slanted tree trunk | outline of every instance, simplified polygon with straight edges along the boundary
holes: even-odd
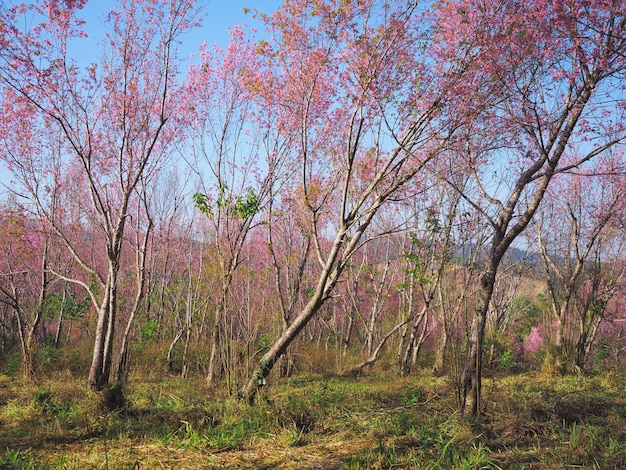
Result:
[[[411,350],[411,364],[414,368],[417,364],[419,353],[426,339],[430,334],[428,326],[428,308],[423,315],[422,319],[415,325],[417,325],[414,329],[415,333],[416,333]],[[418,328],[420,330],[418,335],[417,332]]]
[[[343,267],[335,265],[344,243],[347,231],[345,226],[337,235],[329,253],[326,263],[319,277],[315,291],[301,312],[295,317],[293,321],[262,357],[258,367],[239,391],[239,397],[250,403],[254,401],[259,388],[266,384],[266,379],[279,357],[283,355],[288,347],[319,310],[331,294]],[[357,244],[353,235],[352,249]]]
[[[428,303],[426,303],[415,317],[409,329],[410,332],[408,340],[404,345],[403,351],[399,360],[399,373],[400,377],[405,377],[409,375],[412,365],[415,365],[417,358],[417,353],[421,342],[419,336],[419,328],[427,317],[427,311],[429,307]],[[407,322],[412,318],[410,316]]]
[[[322,282],[318,283],[318,288],[313,296],[304,308],[291,324],[274,343],[270,349],[261,359],[258,367],[239,392],[239,397],[252,404],[257,394],[258,389],[266,384],[266,379],[279,357],[283,355],[289,346],[309,321],[317,312],[323,303],[324,290],[324,286],[326,279]]]
[[[61,308],[59,313],[59,317],[55,334],[54,344],[57,349],[60,345],[60,339],[62,331],[62,327],[64,320],[65,309],[66,305],[65,305],[67,298],[67,282],[64,282],[61,304]]]
[[[396,325],[393,329],[386,333],[372,353],[366,360],[356,365],[350,369],[342,373],[342,375],[347,376],[355,376],[361,373],[363,369],[372,365],[379,360],[384,347],[388,339],[395,333],[399,330],[406,324],[408,320],[405,320],[400,323]]]
[[[176,345],[181,338],[184,332],[184,329],[180,329],[174,337],[169,346],[168,351],[166,356],[166,360],[164,365],[164,369],[166,373],[172,373],[173,355],[174,349]]]

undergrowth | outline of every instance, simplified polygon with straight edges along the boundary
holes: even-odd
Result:
[[[397,468],[444,469],[477,469],[626,468],[626,398],[623,392],[626,381],[624,374],[605,373],[589,377],[568,376],[556,379],[536,374],[509,375],[485,380],[482,416],[470,424],[456,410],[455,389],[450,381],[423,373],[403,380],[389,375],[373,375],[356,378],[316,375],[297,376],[266,389],[255,406],[247,406],[225,392],[208,390],[202,382],[164,376],[134,375],[126,388],[105,394],[91,392],[82,380],[63,373],[40,381],[35,385],[0,375],[0,469],[56,468],[312,468],[378,469]]]

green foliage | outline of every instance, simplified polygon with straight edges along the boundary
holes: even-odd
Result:
[[[415,253],[405,253],[404,255],[406,266],[404,270],[405,274],[410,276],[415,279],[421,284],[425,283],[430,279],[427,275],[424,263],[420,261],[419,255]]]
[[[219,212],[226,212],[233,216],[243,220],[247,219],[257,214],[260,209],[260,201],[259,197],[250,186],[244,192],[244,193],[234,198],[227,195],[228,188],[224,183],[217,188],[218,192],[216,200],[216,206]],[[209,198],[204,193],[196,192],[193,197],[195,207],[208,217],[212,219],[215,215],[214,211],[209,202]]]
[[[226,192],[228,188],[226,184],[222,184],[218,186],[218,188],[217,207],[221,210],[227,209],[230,205],[231,203],[231,199],[226,196]]]
[[[400,404],[407,406],[416,405],[426,400],[426,392],[420,387],[408,386],[404,386],[394,392],[394,395]]]
[[[157,339],[157,334],[160,324],[159,320],[153,319],[147,319],[141,325],[141,341],[146,342],[152,342]]]
[[[503,370],[509,370],[515,367],[516,363],[514,359],[514,355],[512,349],[507,349],[503,351],[498,360],[499,368]]]
[[[270,371],[269,361],[263,359],[260,363],[259,367],[257,370],[257,385],[260,387],[266,385],[266,378],[268,375]]]
[[[429,207],[427,210],[426,220],[425,221],[426,227],[429,233],[433,234],[437,234],[441,232],[442,228],[439,219],[440,215],[435,208]]]
[[[4,369],[6,374],[13,376],[17,375],[21,371],[22,361],[22,357],[20,351],[16,351],[11,353],[6,360]]]
[[[120,384],[114,384],[105,388],[102,394],[102,406],[103,410],[109,412],[114,411],[118,411],[123,410],[129,406],[129,403],[126,396],[124,386]]]
[[[522,343],[533,327],[538,325],[544,313],[544,309],[546,309],[545,300],[540,297],[536,302],[524,295],[520,295],[513,300],[508,307],[508,311],[521,319],[516,323],[514,331],[518,341]],[[523,311],[522,315],[518,314]]]
[[[262,351],[268,349],[271,345],[273,341],[271,336],[267,333],[263,333],[256,339],[255,344],[255,352],[258,351]]]
[[[46,411],[52,408],[51,394],[49,390],[36,390],[33,399],[33,404],[36,408],[40,408]]]
[[[206,195],[198,192],[193,195],[194,204],[197,209],[204,214],[211,218],[214,216],[208,202]]]
[[[489,366],[501,371],[511,372],[517,365],[511,339],[501,334],[495,333],[492,332],[485,337],[485,352],[491,362]]]
[[[58,319],[62,311],[64,317],[71,320],[83,318],[88,311],[90,306],[90,302],[88,298],[86,298],[79,302],[75,293],[69,293],[64,296],[62,293],[56,292],[52,292],[47,297],[43,309],[44,315],[49,319]]]
[[[0,469],[31,470],[43,470],[55,468],[59,468],[46,463],[44,463],[35,458],[26,451],[6,448],[0,455]]]
[[[70,425],[77,416],[79,412],[76,404],[72,400],[64,399],[60,399],[53,400],[53,393],[48,389],[37,389],[33,397],[32,406],[35,410],[40,412],[45,416],[52,419],[55,427],[63,429]]]
[[[61,356],[61,351],[54,346],[51,341],[46,341],[37,351],[36,358],[36,362],[39,367],[44,370],[49,369],[52,365],[57,363],[57,362]]]
[[[611,346],[609,341],[605,338],[601,338],[598,343],[594,356],[594,360],[597,362],[606,361],[610,356],[610,348]]]
[[[315,287],[305,287],[302,292],[303,292],[304,296],[308,299],[312,298],[315,293]]]
[[[235,213],[239,216],[240,219],[246,219],[255,215],[258,213],[259,209],[260,202],[258,197],[255,193],[252,188],[248,187],[245,192],[244,195],[238,196],[235,201],[234,208]]]

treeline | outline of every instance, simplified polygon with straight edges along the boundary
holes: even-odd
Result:
[[[135,352],[151,343],[166,345],[162,364],[170,373],[203,374],[209,387],[223,384],[250,402],[273,370],[287,376],[298,368],[298,353],[312,343],[329,353],[323,366],[345,374],[360,374],[385,354],[402,377],[427,356],[435,374],[449,374],[457,379],[460,409],[470,418],[479,415],[482,372],[487,365],[506,368],[523,362],[561,372],[621,361],[624,197],[624,99],[626,5],[617,0],[590,3],[442,2],[433,5],[410,1],[289,1],[271,15],[253,15],[266,33],[235,27],[226,50],[203,46],[194,64],[180,58],[177,49],[186,32],[197,27],[201,13],[193,1],[120,2],[107,18],[107,33],[94,64],[81,64],[70,54],[85,38],[80,1],[60,6],[53,0],[3,9],[0,29],[0,78],[4,114],[0,121],[1,157],[13,177],[2,211],[0,282],[3,352],[19,348],[25,375],[34,376],[36,350],[69,346],[82,337],[94,342],[88,381],[94,391],[128,380]],[[530,259],[512,259],[512,248],[528,253]]]

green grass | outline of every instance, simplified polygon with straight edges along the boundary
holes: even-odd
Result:
[[[399,379],[391,375],[350,378],[314,375],[294,377],[264,390],[257,405],[249,407],[223,391],[208,390],[202,382],[169,377],[132,376],[129,386],[122,390],[123,400],[110,403],[103,394],[91,393],[82,380],[65,375],[40,380],[36,386],[0,375],[0,469],[58,468],[74,469],[89,468],[293,468],[308,467],[357,469],[396,468],[443,469],[491,469],[626,468],[626,375],[609,372],[588,377],[568,376],[559,379],[533,374],[502,376],[484,381],[483,416],[469,424],[456,410],[455,391],[449,380],[430,378],[425,370],[412,378]]]

